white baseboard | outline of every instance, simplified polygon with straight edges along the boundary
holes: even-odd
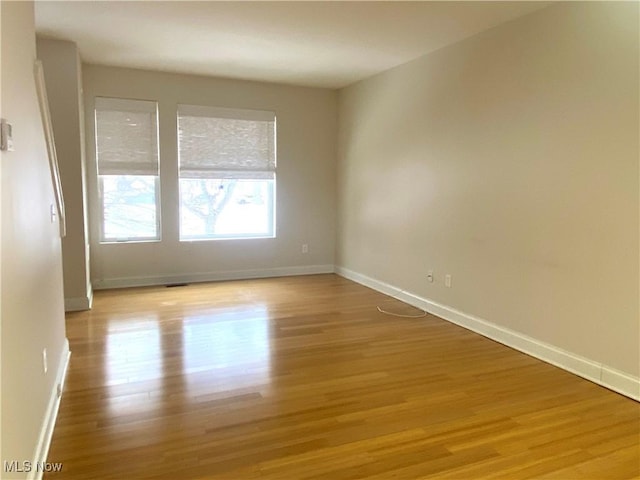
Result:
[[[65,308],[65,312],[69,312],[90,310],[92,306],[93,296],[93,290],[90,284],[87,290],[87,295],[83,297],[79,297],[65,298],[64,302]]]
[[[604,365],[602,367],[600,379],[597,383],[617,392],[630,397],[640,402],[640,379],[626,373]]]
[[[461,326],[503,344],[561,368],[640,402],[640,378],[630,375],[598,362],[589,359],[528,336],[428,299],[423,298],[384,282],[366,276],[339,266],[334,269],[337,274],[421,309],[450,322]]]
[[[88,297],[76,297],[72,298],[65,298],[64,300],[65,312],[70,312],[90,310],[91,306],[91,299]]]
[[[92,307],[93,301],[93,288],[90,282],[87,287],[88,308],[89,309],[93,308]]]
[[[66,338],[56,373],[56,380],[52,387],[49,400],[41,428],[32,463],[33,466],[46,462],[58,412],[65,379],[69,363],[71,353],[69,349],[69,344]],[[33,468],[30,472],[27,478],[30,480],[38,480],[42,478],[43,472],[39,469]]]
[[[144,286],[165,285],[179,283],[191,283],[215,281],[235,280],[289,276],[334,273],[334,265],[309,265],[305,266],[275,267],[271,268],[244,270],[238,270],[185,274],[139,277],[126,277],[92,280],[93,288],[97,290],[103,289],[122,288]]]

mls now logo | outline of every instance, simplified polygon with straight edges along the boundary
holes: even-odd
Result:
[[[4,461],[3,466],[4,473],[27,473],[35,470],[37,472],[44,472],[48,473],[61,471],[63,464],[61,463],[39,462],[23,461],[12,460],[14,461]]]

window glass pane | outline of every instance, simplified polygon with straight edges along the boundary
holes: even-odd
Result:
[[[103,230],[102,234],[103,240],[150,239],[158,239],[158,225],[156,213],[157,183],[158,177],[145,175],[104,175],[99,177],[101,182],[103,210]]]
[[[274,228],[273,206],[274,202],[274,180],[215,179],[180,178],[180,240],[249,237],[266,237],[273,236]]]

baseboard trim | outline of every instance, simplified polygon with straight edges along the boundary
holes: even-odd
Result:
[[[94,290],[122,288],[145,286],[153,286],[170,284],[175,283],[192,283],[216,281],[234,280],[290,276],[334,273],[334,265],[309,265],[305,266],[275,267],[271,268],[244,270],[238,270],[185,274],[139,277],[126,277],[92,280]]]
[[[640,402],[640,379],[623,372],[604,365],[602,367],[600,379],[597,383],[619,393],[634,399]]]
[[[56,374],[56,380],[53,385],[49,400],[41,428],[33,459],[32,465],[42,464],[46,462],[58,412],[65,380],[68,368],[71,353],[69,349],[69,344],[66,338]],[[42,469],[33,468],[30,472],[27,478],[30,480],[38,480],[42,478],[43,474]]]
[[[90,282],[87,287],[88,308],[89,309],[93,308],[92,307],[93,301],[93,288]]]
[[[92,294],[91,297],[81,297],[65,298],[64,302],[65,308],[65,312],[69,312],[90,310],[92,301]]]
[[[389,284],[337,265],[334,272],[339,275],[426,311],[443,319],[551,364],[568,371],[588,380],[640,402],[640,379],[598,362],[589,359],[510,329],[503,327],[453,308],[413,294]]]

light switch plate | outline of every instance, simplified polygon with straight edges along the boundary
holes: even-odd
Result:
[[[5,151],[14,151],[14,146],[12,136],[12,125],[4,119],[0,119],[0,150]]]

